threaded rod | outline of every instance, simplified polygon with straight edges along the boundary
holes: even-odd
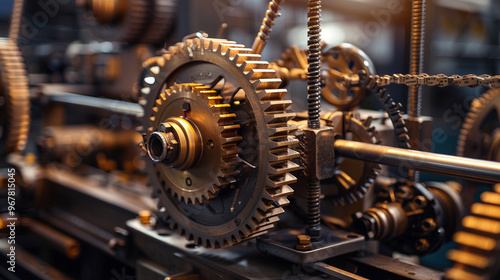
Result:
[[[410,63],[410,75],[416,75],[420,74],[423,72],[425,25],[425,0],[412,0],[411,30]],[[422,88],[419,86],[413,86],[409,88],[408,103],[408,113],[410,118],[419,118],[421,111],[421,102]]]
[[[269,35],[272,30],[271,28],[274,24],[274,20],[281,15],[278,11],[280,10],[279,5],[285,0],[273,0],[269,2],[268,9],[264,18],[258,34],[254,41],[252,49],[254,54],[261,54],[265,46],[268,39],[269,39]]]
[[[321,187],[319,179],[311,179],[308,184],[307,195],[307,206],[308,210],[307,217],[307,225],[306,234],[311,237],[311,241],[316,242],[321,240],[321,224],[320,201]]]
[[[321,54],[321,43],[320,45],[321,37],[321,0],[309,0],[308,3],[308,72],[308,85],[307,89],[308,93],[308,128],[320,128],[320,92],[321,88],[320,76]]]

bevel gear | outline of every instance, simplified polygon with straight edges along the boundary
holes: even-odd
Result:
[[[458,156],[481,159],[496,161],[500,161],[500,89],[491,89],[472,102],[471,107],[462,127],[459,138],[457,152]]]
[[[236,134],[240,126],[234,124],[235,114],[229,113],[230,104],[222,104],[222,97],[214,90],[201,84],[177,84],[165,90],[156,101],[156,106],[152,109],[151,124],[149,131],[148,149],[151,158],[156,159],[155,170],[161,184],[165,186],[167,192],[182,202],[189,203],[201,203],[213,198],[220,189],[235,182],[234,176],[240,172],[235,168],[238,163],[237,153],[241,150],[237,147],[237,142],[242,138]],[[189,148],[188,137],[183,137],[185,133],[192,133],[194,137],[200,138],[198,143],[193,143]],[[180,122],[186,125],[191,131],[176,131]],[[167,147],[162,145],[162,139],[168,139],[174,143]],[[197,151],[198,155],[193,156],[192,163],[188,166],[188,155]],[[160,126],[169,126],[162,131],[152,132]],[[159,160],[163,153],[165,159]],[[169,138],[168,133],[172,133]]]
[[[11,153],[19,152],[23,150],[25,146],[29,129],[30,117],[30,97],[28,85],[28,80],[23,59],[18,47],[8,39],[4,38],[0,38],[0,156],[5,156]]]
[[[242,162],[238,167],[240,171],[232,186],[221,189],[213,199],[201,204],[187,204],[176,199],[163,188],[154,169],[153,161],[146,160],[150,181],[159,200],[160,216],[172,228],[198,245],[210,248],[226,247],[265,233],[279,220],[278,215],[284,212],[283,207],[289,203],[286,197],[294,191],[287,185],[295,182],[296,178],[289,173],[299,168],[291,160],[297,157],[298,153],[289,148],[299,142],[291,134],[296,128],[286,123],[296,114],[286,112],[292,101],[283,100],[286,90],[277,88],[281,83],[274,70],[268,68],[268,63],[260,60],[260,55],[253,54],[251,49],[224,39],[194,38],[186,40],[168,48],[163,55],[150,59],[144,63],[144,69],[139,85],[140,98],[139,103],[143,106],[145,114],[143,121],[142,133],[148,134],[149,116],[154,106],[154,102],[163,91],[176,83],[198,83],[208,86],[220,94],[223,104],[230,104],[230,113],[237,115],[233,123],[241,125],[238,134],[242,139],[237,146],[243,151],[238,155]]]
[[[331,202],[334,206],[342,206],[346,204],[351,204],[364,197],[365,194],[372,185],[379,173],[381,168],[379,164],[360,161],[351,159],[347,159],[340,157],[335,157],[336,169],[335,176],[329,179],[322,181],[323,191],[326,200]],[[363,143],[380,144],[381,142],[376,136],[375,127],[371,126],[372,118],[370,117],[363,121],[359,119],[358,115],[351,112],[347,113],[345,112],[337,111],[328,113],[322,118],[330,125],[334,127],[337,138],[365,142]]]

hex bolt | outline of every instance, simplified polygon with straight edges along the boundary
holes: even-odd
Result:
[[[308,235],[298,235],[297,238],[296,250],[303,251],[305,251],[312,250],[311,239],[312,238]]]
[[[146,225],[150,225],[151,223],[151,215],[152,217],[151,211],[147,210],[143,210],[139,211],[139,219],[141,223],[141,224]]]

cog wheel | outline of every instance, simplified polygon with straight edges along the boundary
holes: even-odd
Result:
[[[222,98],[217,92],[201,84],[177,84],[164,91],[156,102],[156,106],[152,109],[151,124],[148,133],[152,136],[153,129],[162,125],[172,125],[171,133],[176,133],[174,127],[178,122],[174,119],[180,116],[202,136],[199,143],[193,143],[199,146],[200,151],[197,162],[190,168],[175,168],[175,161],[172,157],[169,164],[159,163],[155,164],[155,171],[162,185],[170,195],[182,202],[188,203],[201,203],[213,198],[221,188],[236,182],[233,176],[239,173],[236,167],[238,160],[237,154],[240,150],[236,144],[242,138],[236,134],[240,126],[234,124],[235,114],[229,113],[230,105],[221,103]],[[152,155],[152,159],[161,155],[164,150],[157,132],[154,137],[150,137],[148,143],[148,152],[156,151],[157,155]],[[185,152],[186,156],[182,157],[182,136],[178,135],[174,141],[176,141],[171,152],[177,154],[171,157],[178,156],[178,166],[187,158],[189,151]]]
[[[126,1],[116,0],[83,0],[78,2],[81,9],[80,15],[81,17],[81,24],[89,28],[93,35],[103,40],[133,43],[139,42],[142,35],[148,27],[149,13],[151,9],[151,1],[147,0],[130,0]]]
[[[17,46],[8,39],[4,38],[0,38],[0,155],[5,156],[11,153],[19,152],[23,150],[26,144],[30,120],[30,96],[28,86],[28,80],[22,56]]]
[[[481,159],[496,161],[500,161],[500,89],[491,89],[472,102],[470,110],[465,120],[460,133],[457,151],[458,156]]]
[[[154,0],[153,10],[152,8],[153,14],[150,24],[141,40],[142,43],[151,44],[157,44],[164,43],[167,37],[169,32],[173,30],[173,27],[177,12],[177,0]]]
[[[342,206],[346,204],[351,204],[362,198],[370,187],[371,187],[381,168],[379,164],[364,162],[340,157],[336,157],[336,173],[334,177],[322,181],[324,191],[325,199],[329,201],[336,206]],[[371,117],[363,121],[359,120],[359,116],[350,112],[348,113],[337,111],[326,114],[323,118],[327,120],[327,124],[334,127],[338,138],[346,139],[368,143],[379,144],[382,142],[376,138],[376,134],[375,127],[370,127],[372,121]]]
[[[500,263],[500,250],[498,246],[500,239],[500,234],[496,229],[500,227],[500,185],[495,186],[495,192],[487,191],[481,194],[481,201],[473,204],[470,210],[471,213],[462,219],[462,229],[453,235],[453,239],[458,245],[458,249],[453,249],[448,252],[448,259],[454,263],[453,267],[446,271],[446,279],[460,280],[471,279],[482,279],[486,280],[493,279],[499,279],[500,273],[499,267]]]
[[[359,105],[363,101],[366,96],[366,87],[359,83],[356,85],[349,84],[345,78],[349,76],[356,76],[363,71],[366,76],[375,75],[374,65],[368,56],[361,50],[352,44],[343,43],[327,51],[322,54],[322,63],[326,65],[328,70],[328,74],[324,76],[324,88],[321,90],[323,98],[335,106],[340,110],[351,110]]]
[[[296,115],[285,111],[292,103],[288,100],[282,100],[287,90],[278,88],[281,83],[274,70],[268,68],[268,63],[260,60],[260,55],[253,54],[252,50],[234,42],[221,39],[196,38],[186,40],[168,48],[163,55],[146,61],[138,89],[140,93],[139,103],[143,106],[145,114],[141,131],[149,138],[149,116],[153,111],[155,101],[163,91],[176,83],[193,83],[202,84],[218,92],[222,99],[221,103],[230,105],[229,113],[235,114],[234,124],[241,125],[237,133],[241,138],[237,145],[241,150],[238,156],[241,162],[238,166],[240,173],[234,176],[235,182],[219,190],[215,197],[205,203],[197,204],[190,204],[180,201],[165,189],[156,173],[153,160],[146,160],[150,181],[159,200],[161,218],[173,229],[198,245],[210,248],[226,247],[265,233],[279,220],[278,215],[284,212],[283,207],[289,203],[286,197],[294,191],[287,185],[295,182],[296,178],[289,173],[300,167],[291,161],[300,155],[289,147],[298,143],[295,137],[290,134],[297,129],[286,122]]]
[[[390,120],[393,125],[395,137],[396,137],[396,144],[399,148],[403,148],[407,149],[411,148],[409,141],[410,139],[408,134],[408,130],[405,122],[403,118],[403,114],[400,109],[403,108],[401,104],[394,101],[391,95],[387,92],[386,88],[382,88],[377,86],[373,83],[368,82],[368,89],[377,99],[384,108],[387,113]]]

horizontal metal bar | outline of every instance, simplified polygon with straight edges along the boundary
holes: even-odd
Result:
[[[62,92],[58,92],[54,93],[47,94],[52,101],[69,104],[73,104],[87,107],[96,108],[109,111],[116,113],[127,115],[132,115],[140,118],[144,114],[143,109],[139,104],[115,100],[88,96],[70,93]]]
[[[456,177],[471,180],[492,183],[500,183],[500,163],[491,161],[466,158],[454,156],[418,151],[371,144],[347,140],[340,139],[335,141],[334,146],[336,156],[340,156],[393,166],[403,169],[412,169],[425,172]]]

